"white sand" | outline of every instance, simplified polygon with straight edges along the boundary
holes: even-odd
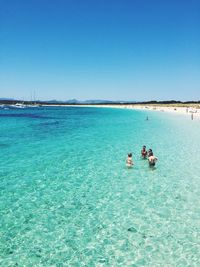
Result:
[[[200,105],[199,108],[189,107],[182,107],[174,105],[175,106],[166,106],[150,105],[128,104],[123,104],[121,105],[97,105],[94,107],[100,107],[115,108],[119,108],[134,109],[147,110],[163,112],[169,112],[173,114],[183,114],[188,116],[192,119],[193,116],[193,120],[200,120]]]
[[[172,106],[168,107],[164,106],[152,106],[148,105],[144,106],[142,105],[134,105],[134,108],[133,106],[129,108],[148,110],[158,111],[163,112],[168,112],[176,114],[184,114],[191,117],[191,120],[193,116],[193,120],[200,120],[200,109],[192,107],[184,107]]]

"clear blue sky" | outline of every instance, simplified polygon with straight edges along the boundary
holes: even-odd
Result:
[[[73,98],[80,99],[143,100],[167,100],[171,99],[182,100],[200,100],[200,0],[81,0],[0,0],[0,97],[5,97],[30,99],[34,90],[38,99],[53,99],[64,100]]]

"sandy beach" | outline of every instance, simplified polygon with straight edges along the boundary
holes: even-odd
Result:
[[[193,106],[187,105],[183,107],[184,106],[173,105],[169,106],[155,105],[133,105],[130,107],[127,106],[126,108],[137,109],[142,109],[154,111],[165,112],[169,112],[173,114],[184,114],[191,117],[191,119],[196,120],[196,119],[200,120],[200,105],[195,105]]]

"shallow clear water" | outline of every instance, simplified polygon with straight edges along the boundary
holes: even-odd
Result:
[[[200,123],[182,115],[174,115],[156,112],[97,108],[54,107],[50,108],[0,110],[0,147],[1,151],[0,170],[0,266],[14,266],[130,266],[200,266],[200,137]],[[143,144],[151,147],[159,160],[155,169],[148,168],[147,161],[140,158],[140,151]],[[131,169],[126,168],[125,163],[127,152],[133,152],[135,166]],[[148,114],[149,121],[144,120]]]

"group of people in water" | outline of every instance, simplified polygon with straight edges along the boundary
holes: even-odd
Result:
[[[158,158],[154,156],[152,149],[146,150],[146,146],[144,145],[142,148],[141,153],[141,157],[144,159],[148,159],[149,166],[151,167],[155,166],[156,162],[158,159]],[[134,164],[132,157],[132,153],[129,153],[127,158],[126,163],[127,167],[131,168]]]

